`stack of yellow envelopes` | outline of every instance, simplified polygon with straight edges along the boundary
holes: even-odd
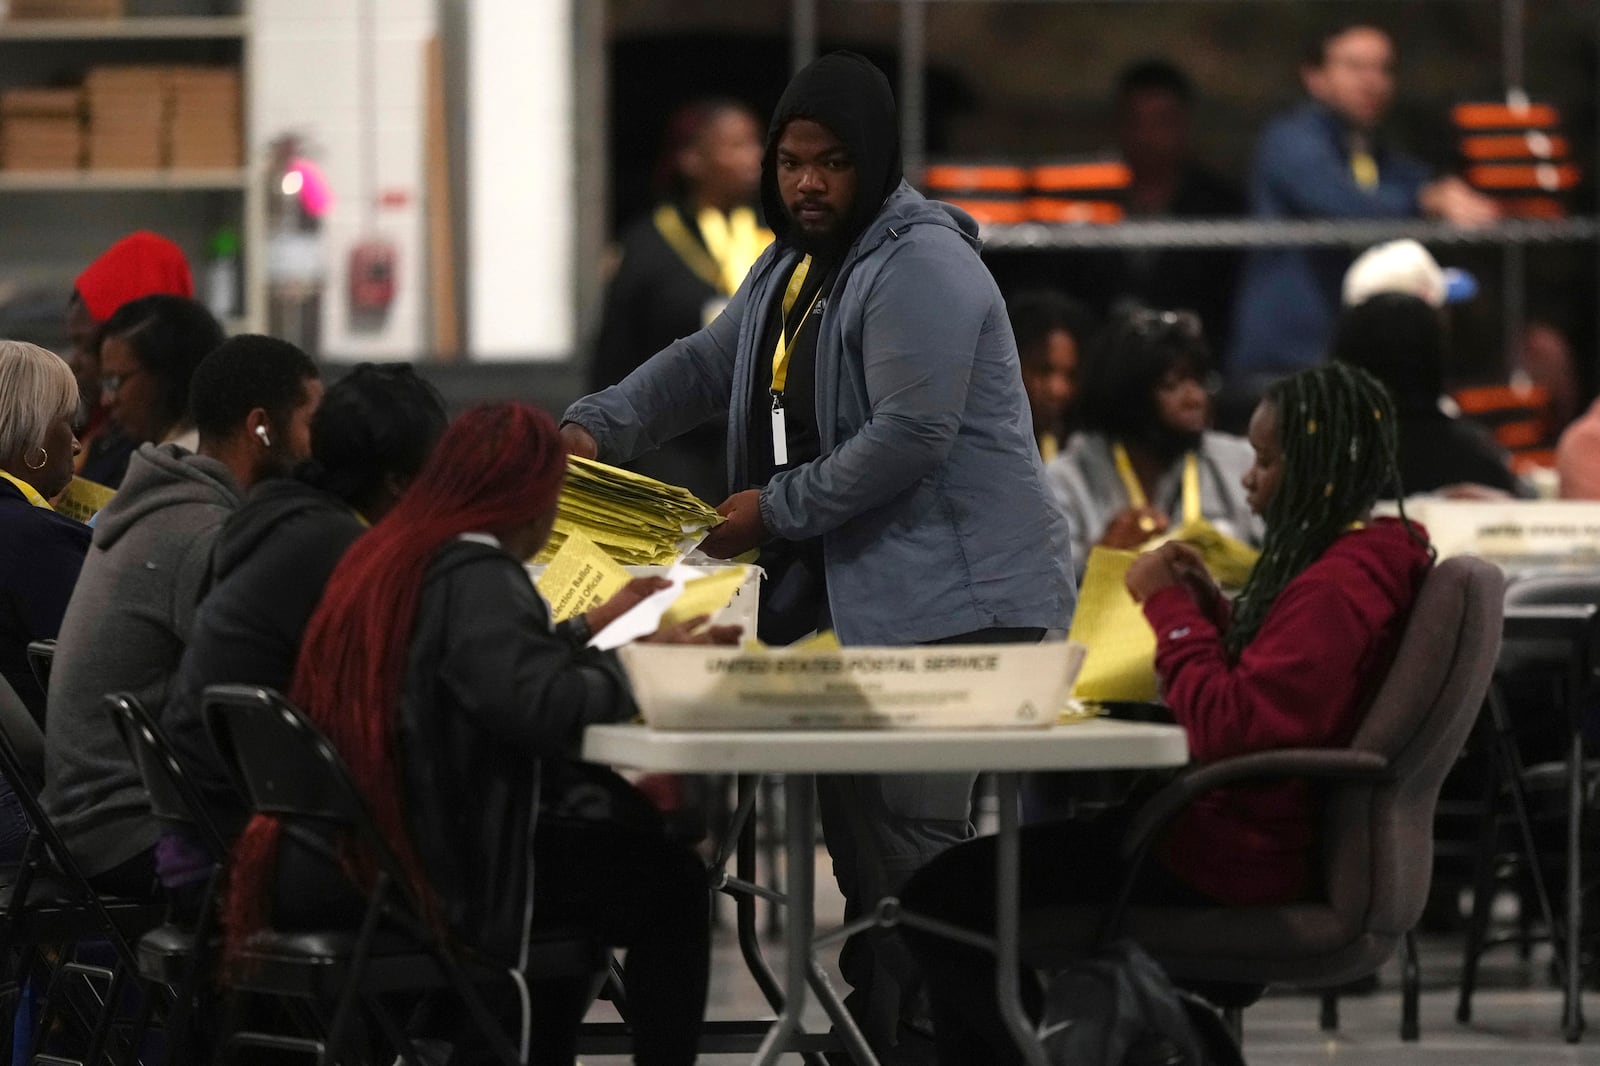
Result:
[[[674,486],[631,472],[574,456],[570,460],[551,538],[534,562],[549,562],[571,533],[582,532],[616,562],[625,565],[671,565],[704,536],[705,531],[723,520],[715,510],[682,487]]]

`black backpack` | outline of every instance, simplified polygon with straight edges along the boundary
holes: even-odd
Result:
[[[1123,940],[1048,977],[1043,1014],[1038,1033],[1051,1066],[1244,1066],[1238,1047],[1215,1011],[1201,999],[1176,988],[1161,967],[1132,941]]]

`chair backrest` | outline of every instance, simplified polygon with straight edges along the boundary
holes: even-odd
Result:
[[[377,826],[369,806],[332,743],[302,713],[279,694],[267,688],[245,685],[208,686],[202,697],[204,719],[214,744],[241,794],[248,798],[253,813],[273,815],[293,824],[315,823],[325,830],[340,830],[354,835],[415,909],[416,904],[398,858]]]
[[[42,728],[7,680],[0,676],[0,770],[16,792],[36,798],[43,787],[45,758]]]
[[[343,828],[356,828],[367,816],[367,807],[333,746],[307,718],[278,693],[259,686],[221,685],[206,688],[202,698],[205,723],[222,760],[256,813],[321,821]]]
[[[1505,605],[1509,613],[1521,608],[1600,605],[1600,571],[1542,570],[1517,575],[1508,585],[1505,594]],[[1502,671],[1558,668],[1564,670],[1580,665],[1573,658],[1575,649],[1569,640],[1509,639],[1502,652],[1499,665]],[[1589,646],[1583,649],[1589,671],[1600,671],[1600,633],[1592,633]]]
[[[40,687],[44,692],[48,692],[56,644],[54,639],[30,642],[26,650],[29,665]]]
[[[213,860],[222,862],[228,853],[225,839],[210,813],[202,794],[161,729],[137,699],[128,694],[113,694],[105,698],[106,709],[139,772],[149,798],[151,811],[157,818],[185,826],[194,832]]]
[[[104,902],[89,883],[85,874],[39,801],[44,779],[44,738],[38,724],[9,683],[0,676],[0,772],[11,786],[29,824],[32,834],[26,853],[41,859],[48,856],[46,864],[59,876],[62,886],[70,896],[88,903],[98,914],[101,926],[100,933],[110,942],[124,963],[134,966],[132,953],[125,937],[106,911]],[[14,913],[25,905],[32,874],[25,871],[14,887],[9,906]],[[35,850],[41,842],[44,848],[44,856]]]
[[[1533,606],[1600,603],[1600,571],[1546,571],[1542,570],[1520,574],[1508,583],[1505,592],[1506,606]]]
[[[1459,754],[1481,708],[1492,676],[1501,637],[1504,579],[1498,568],[1476,557],[1462,556],[1440,562],[1424,580],[1407,623],[1396,656],[1350,746],[1385,756],[1391,771],[1381,783],[1334,787],[1328,799],[1324,828],[1326,871],[1330,902],[1342,914],[1359,915],[1364,929],[1397,936],[1411,929],[1420,917],[1430,887],[1434,813],[1443,779]]]

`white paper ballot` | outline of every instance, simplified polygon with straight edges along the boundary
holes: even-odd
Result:
[[[620,616],[591,638],[589,646],[602,651],[612,650],[656,631],[664,614],[681,593],[686,582],[702,574],[702,569],[678,563],[670,568],[663,577],[670,582],[668,587],[657,591]]]

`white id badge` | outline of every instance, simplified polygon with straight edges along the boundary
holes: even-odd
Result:
[[[783,406],[774,406],[771,411],[773,448],[774,462],[775,467],[785,467],[788,463],[787,439],[786,430],[785,414]]]

